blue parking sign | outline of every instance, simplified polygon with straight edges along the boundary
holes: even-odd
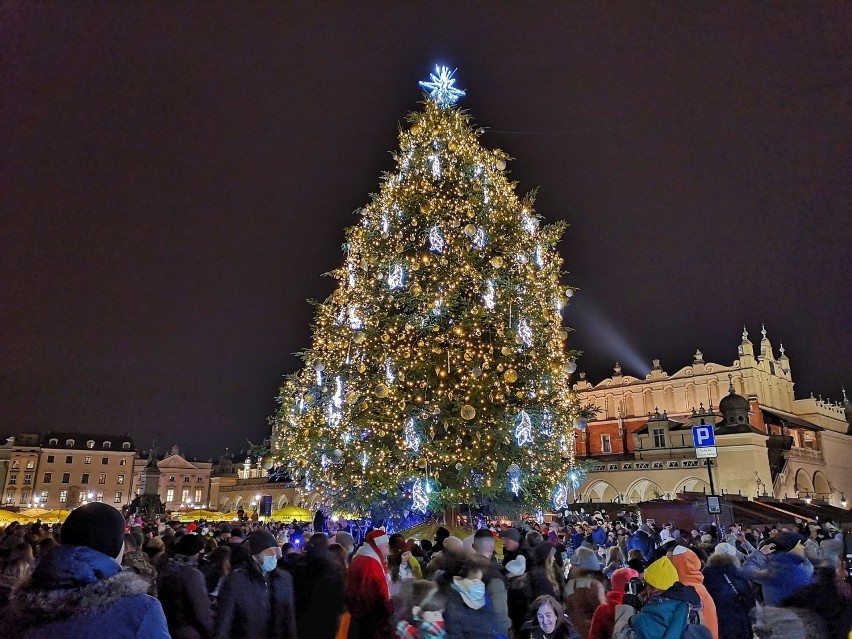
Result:
[[[697,448],[710,447],[715,446],[714,426],[709,424],[700,424],[692,427],[692,431],[694,446]]]

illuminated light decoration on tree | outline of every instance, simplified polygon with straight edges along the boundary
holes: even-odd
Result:
[[[419,452],[421,443],[420,435],[417,433],[415,420],[412,416],[406,423],[404,434],[405,447],[409,450],[415,453]]]
[[[507,471],[509,478],[510,491],[516,496],[519,495],[521,488],[520,480],[521,474],[521,468],[516,464],[512,464]]]
[[[535,512],[535,519],[539,524],[543,524],[545,520],[544,519],[544,514],[541,508],[537,508]]]
[[[537,246],[534,253],[534,263],[540,268],[542,268],[544,264],[543,259],[541,246]]]
[[[530,416],[525,410],[521,410],[514,433],[518,446],[522,446],[533,443],[532,430],[532,421]]]
[[[518,334],[521,339],[524,346],[528,348],[533,345],[533,334],[531,329],[526,319],[519,321]]]
[[[437,253],[443,253],[446,244],[443,236],[439,228],[436,226],[431,229],[429,233],[429,238],[430,250]]]
[[[331,462],[330,458],[323,454],[321,457],[321,464],[320,464],[323,469],[327,468]]]
[[[489,280],[487,283],[485,292],[483,295],[483,302],[485,306],[488,310],[493,310],[495,307],[495,291],[493,281]]]
[[[316,378],[316,382],[317,386],[322,386],[323,382],[323,375],[324,367],[322,363],[317,363],[315,366]]]
[[[428,99],[421,111],[410,116],[408,127],[400,131],[395,170],[388,172],[376,193],[357,213],[361,218],[344,233],[341,265],[331,273],[339,285],[325,301],[317,302],[310,345],[300,354],[305,367],[286,378],[279,396],[280,408],[273,420],[273,454],[289,477],[302,478],[310,468],[312,483],[331,507],[377,518],[410,509],[411,482],[429,472],[430,507],[450,508],[468,504],[503,513],[550,508],[555,485],[573,459],[573,425],[581,410],[570,388],[569,361],[573,360],[561,314],[554,312],[555,300],[568,297],[558,243],[566,225],[539,223],[532,196],[519,197],[505,170],[507,154],[483,147],[469,114]],[[519,496],[515,496],[505,471],[513,464],[521,468]],[[433,178],[430,156],[440,155],[441,178]],[[313,364],[324,363],[324,383],[317,384]],[[335,405],[337,378],[342,379],[342,406]],[[402,285],[394,289],[396,266],[402,268]],[[441,235],[436,245],[429,236],[433,228]],[[522,341],[526,328],[530,329],[529,347]],[[540,248],[542,266],[536,265],[536,248]],[[332,463],[323,468],[322,456],[331,457]],[[328,451],[342,451],[339,461]],[[394,378],[388,380],[388,359]]]
[[[553,498],[553,505],[556,510],[561,510],[565,508],[569,505],[569,491],[567,486],[563,483],[559,483],[554,491]]]
[[[541,434],[546,437],[552,437],[552,415],[546,407],[542,412],[541,430]]]
[[[420,81],[419,84],[422,88],[429,90],[429,98],[440,107],[444,109],[456,103],[461,97],[465,96],[465,91],[455,87],[455,79],[452,77],[456,70],[450,71],[448,67],[436,64],[435,73],[430,73],[430,80],[426,81]]]
[[[354,330],[358,330],[362,328],[362,323],[358,315],[358,311],[357,306],[352,305],[348,311],[349,322],[350,328]]]
[[[405,273],[403,267],[397,263],[393,268],[388,276],[388,286],[390,290],[396,290],[400,288],[404,285],[404,279]]]
[[[530,216],[528,212],[525,209],[522,213],[522,224],[524,228],[529,234],[534,235],[538,229],[539,223],[537,218]]]
[[[428,158],[431,164],[431,173],[433,178],[437,179],[441,178],[441,165],[439,152],[437,140],[433,144],[434,153],[428,156]]]
[[[473,237],[472,245],[477,249],[481,249],[485,247],[486,241],[486,235],[484,230],[480,226],[476,231]]]
[[[424,479],[423,480],[415,481],[412,488],[412,499],[411,510],[418,513],[424,514],[428,511],[431,489],[428,480]]]
[[[388,385],[392,385],[395,380],[395,373],[393,367],[392,360],[389,356],[385,360],[385,366],[386,380]]]

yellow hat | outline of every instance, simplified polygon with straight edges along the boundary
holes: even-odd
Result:
[[[678,581],[678,573],[675,567],[667,557],[662,557],[647,567],[644,573],[644,579],[647,584],[659,590],[666,590]]]

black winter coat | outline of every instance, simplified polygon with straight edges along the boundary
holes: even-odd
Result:
[[[292,580],[290,574],[279,568],[265,575],[254,560],[250,559],[228,576],[221,587],[218,599],[218,615],[216,633],[217,639],[297,639]]]
[[[157,577],[157,586],[160,600],[168,623],[169,631],[173,639],[206,639],[213,635],[213,620],[210,600],[207,593],[205,580],[201,572],[194,566],[177,559],[172,559]]]
[[[299,639],[334,639],[344,607],[344,575],[339,566],[334,563],[326,549],[312,549],[308,553],[298,556],[291,566],[295,599],[295,612]]]

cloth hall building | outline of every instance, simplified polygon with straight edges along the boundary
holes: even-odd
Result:
[[[709,492],[707,462],[697,459],[690,427],[701,423],[714,424],[718,456],[711,467],[717,493],[820,501],[846,509],[846,497],[852,495],[852,407],[844,395],[843,405],[814,398],[795,399],[790,361],[781,345],[777,357],[764,328],[756,348],[744,328],[737,359],[729,366],[704,361],[701,351],[696,351],[692,363],[671,374],[663,370],[658,359],[644,380],[623,374],[617,363],[612,376],[594,385],[581,373],[574,389],[581,403],[598,409],[596,418],[588,420],[586,429],[575,433],[577,456],[589,464],[588,474],[576,488],[576,501],[633,503],[674,496],[687,492]]]

